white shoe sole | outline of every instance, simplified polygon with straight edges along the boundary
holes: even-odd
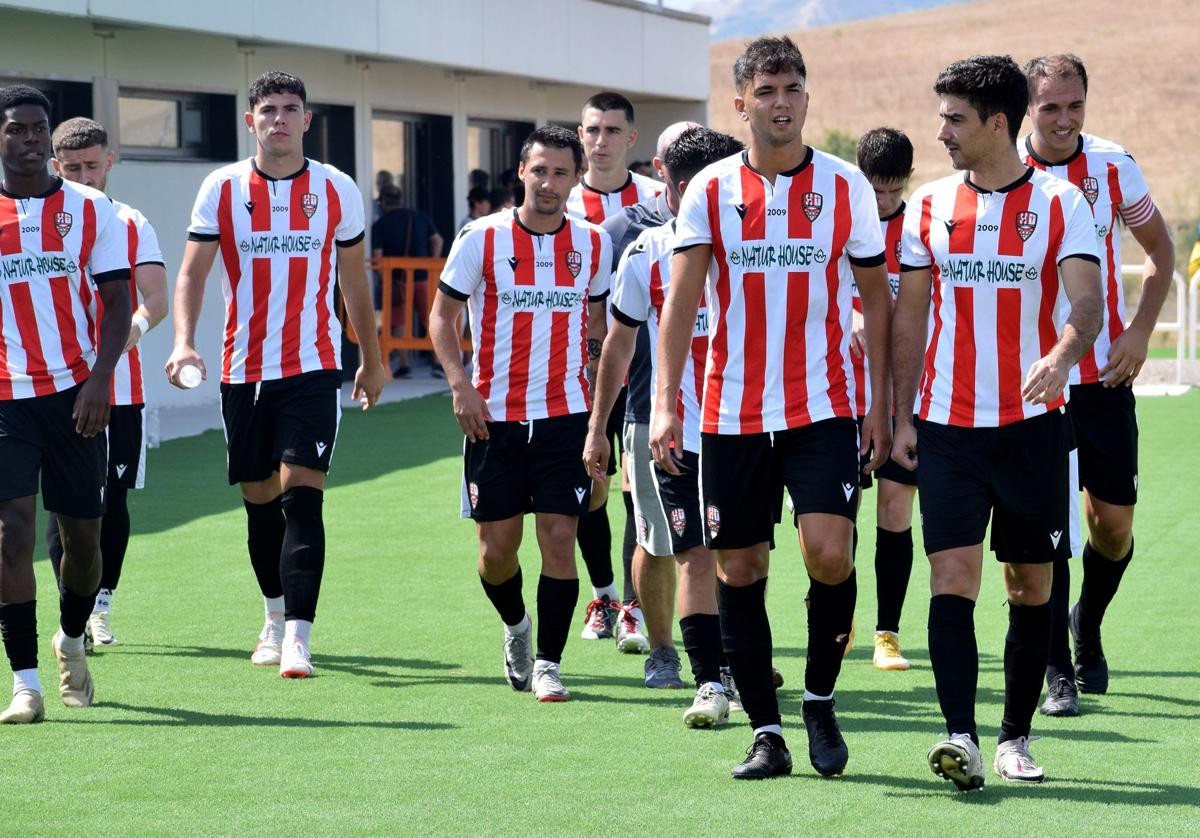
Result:
[[[684,715],[684,723],[686,727],[693,729],[709,729],[724,725],[728,723],[728,714],[720,715],[704,710],[695,710],[689,709]]]
[[[649,644],[648,640],[642,637],[627,637],[620,639],[617,643],[617,647],[620,652],[630,654],[645,654],[649,652]]]
[[[928,753],[928,762],[931,770],[935,775],[954,783],[961,792],[981,791],[984,787],[985,780],[982,774],[975,776],[968,775],[965,770],[970,760],[970,755],[962,748],[949,741],[944,741],[935,745]]]

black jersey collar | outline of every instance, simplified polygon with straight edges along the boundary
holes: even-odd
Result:
[[[791,170],[785,171],[778,173],[780,176],[793,177],[800,173],[811,164],[814,155],[813,148],[809,146],[805,146],[806,151],[802,162]],[[744,166],[762,177],[769,177],[755,168],[749,163],[748,149],[742,152],[742,160]]]
[[[281,178],[275,178],[261,171],[257,165],[255,159],[251,158],[251,165],[254,172],[267,181],[281,181],[292,180],[298,177],[306,171],[309,166],[309,160],[305,158],[302,166],[296,172]]]
[[[1065,159],[1060,161],[1049,161],[1038,154],[1034,149],[1032,141],[1032,134],[1027,135],[1025,139],[1025,145],[1028,156],[1041,165],[1047,167],[1066,166],[1080,156],[1083,152],[1084,143],[1083,134],[1081,133],[1077,140],[1077,145],[1075,151]]]
[[[881,217],[881,222],[888,222],[904,214],[906,207],[906,202],[902,201],[895,212],[884,217]]]
[[[63,179],[54,175],[52,178],[52,186],[46,191],[41,194],[32,196],[18,195],[0,187],[0,193],[5,197],[16,200],[43,199],[49,197],[62,188],[63,184]]]
[[[1025,172],[1013,182],[995,190],[991,190],[985,189],[977,185],[970,180],[970,171],[964,173],[964,182],[968,188],[980,194],[1005,193],[1009,192],[1019,187],[1031,179],[1034,171],[1033,167],[1026,167]]]
[[[532,236],[553,235],[557,235],[567,225],[567,218],[565,212],[562,217],[560,225],[555,230],[545,233],[533,230],[525,225],[521,221],[517,207],[513,207],[512,212],[514,223],[521,229]]]
[[[586,176],[581,180],[581,184],[584,189],[601,195],[605,195],[618,194],[628,187],[633,182],[633,176],[631,171],[627,171],[627,177],[624,183],[618,188],[608,192],[594,188],[586,182]]]

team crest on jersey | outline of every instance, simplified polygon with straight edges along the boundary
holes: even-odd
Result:
[[[720,528],[720,514],[717,506],[709,504],[706,510],[706,521],[710,538],[715,539],[718,535]]]
[[[1096,178],[1089,176],[1082,179],[1081,187],[1086,199],[1090,204],[1094,205],[1097,199],[1099,193],[1098,182]]]
[[[568,270],[573,277],[578,277],[582,267],[582,255],[579,251],[572,249],[566,253],[566,263]]]
[[[478,484],[474,482],[470,482],[468,485],[468,490],[470,506],[474,510],[477,506],[479,494],[479,489]]]
[[[895,258],[898,264],[902,262],[902,252],[903,252],[901,239],[897,239],[894,244]]]
[[[301,208],[306,217],[311,219],[317,211],[318,205],[318,196],[314,193],[309,192],[302,195]]]
[[[644,516],[637,516],[637,523],[638,539],[644,542],[648,540],[649,536],[649,528],[647,520]]]
[[[677,537],[682,537],[684,533],[686,525],[686,511],[682,508],[673,508],[671,511],[671,526]]]
[[[64,212],[56,212],[54,219],[55,227],[60,237],[65,237],[71,229],[73,221],[73,217],[70,213]]]
[[[1016,232],[1023,242],[1028,240],[1035,230],[1038,218],[1037,214],[1033,212],[1024,211],[1018,213],[1015,218]]]
[[[810,222],[814,222],[821,214],[823,203],[823,197],[820,193],[812,192],[806,192],[802,197],[802,210]]]

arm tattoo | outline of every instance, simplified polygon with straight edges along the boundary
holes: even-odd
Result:
[[[602,343],[599,339],[588,339],[587,342],[588,357],[593,360],[599,359],[601,355]]]

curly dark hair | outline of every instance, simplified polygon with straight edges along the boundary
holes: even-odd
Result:
[[[666,150],[663,162],[670,179],[677,184],[681,182],[691,180],[697,173],[710,164],[735,154],[743,149],[743,144],[732,136],[703,127],[695,127],[685,130]]]
[[[888,127],[878,127],[864,133],[859,139],[856,151],[857,165],[867,177],[883,181],[897,181],[908,177],[912,169],[913,147],[910,140],[902,131]]]
[[[801,79],[807,79],[806,66],[801,51],[788,36],[777,37],[765,36],[751,41],[735,62],[733,69],[734,88],[739,92],[759,74],[772,74],[794,70],[800,75]]]
[[[30,86],[18,84],[0,88],[0,122],[6,121],[7,110],[23,105],[32,105],[41,107],[45,111],[48,121],[51,115],[51,105],[49,99],[39,90]]]
[[[999,113],[1005,115],[1009,134],[1015,144],[1029,100],[1028,84],[1024,74],[1010,55],[975,55],[965,59],[953,62],[940,73],[933,87],[934,93],[940,96],[950,95],[964,99],[972,106],[982,120],[986,120]]]
[[[297,95],[304,104],[307,100],[305,84],[296,76],[286,72],[275,70],[270,70],[261,74],[250,84],[248,93],[249,105],[252,110],[262,99],[272,94],[283,93],[291,93]]]

